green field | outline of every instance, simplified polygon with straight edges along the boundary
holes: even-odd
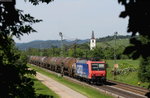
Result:
[[[141,81],[138,78],[138,72],[140,61],[141,60],[116,60],[116,63],[119,64],[119,68],[118,69],[120,70],[132,68],[130,69],[136,69],[136,71],[132,72],[126,72],[126,74],[122,74],[116,75],[114,76],[112,72],[113,68],[114,68],[114,64],[115,64],[114,60],[106,60],[107,64],[108,64],[107,73],[107,79],[112,80],[113,80],[126,83],[133,85],[138,86],[139,81],[140,83],[141,83],[140,86],[146,88],[148,88],[149,83],[145,83],[140,82]],[[129,45],[129,39],[127,38],[123,39],[116,39],[116,48],[121,47],[119,46],[123,46],[125,47]],[[97,45],[99,47],[104,47],[108,46],[115,47],[115,40],[110,40],[112,41],[98,42]]]
[[[115,47],[115,40],[110,40],[112,41],[99,42],[97,42],[97,46],[100,47],[98,46],[104,47],[110,45],[111,47]],[[129,44],[129,39],[127,38],[125,39],[116,39],[116,46],[128,46]]]
[[[30,79],[31,77],[34,82],[34,86],[36,95],[39,96],[41,97],[39,98],[43,98],[44,96],[44,98],[48,98],[48,97],[51,98],[60,98],[59,95],[58,95],[53,91],[51,90],[43,84],[33,76],[28,76],[30,77]],[[46,97],[46,96],[47,96],[47,97]]]
[[[133,85],[138,86],[138,82],[142,83],[140,85],[140,86],[146,88],[148,88],[148,84],[150,83],[143,83],[139,81],[138,76],[138,70],[140,61],[138,60],[116,60],[116,63],[120,66],[117,68],[122,68],[122,65],[124,65],[124,69],[126,66],[126,68],[131,67],[133,67],[137,69],[137,71],[133,72],[127,72],[126,74],[116,75],[114,76],[111,71],[112,71],[115,63],[114,60],[108,60],[106,61],[108,65],[107,72],[107,79],[112,80],[119,81],[120,82],[127,83]]]
[[[101,93],[97,90],[93,88],[83,85],[75,83],[71,81],[61,77],[56,76],[58,75],[52,74],[38,67],[30,65],[28,65],[28,66],[36,71],[41,73],[59,82],[65,85],[78,92],[88,97],[89,98],[111,98],[113,97],[106,94]]]

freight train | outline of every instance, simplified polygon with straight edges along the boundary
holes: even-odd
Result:
[[[30,56],[29,59],[29,63],[32,64],[48,69],[52,71],[54,71],[60,73],[62,74],[60,75],[67,75],[71,77],[74,77],[79,79],[84,80],[90,83],[104,83],[106,80],[106,62],[104,61],[96,61],[92,60],[80,59],[69,57],[51,57],[35,56]]]

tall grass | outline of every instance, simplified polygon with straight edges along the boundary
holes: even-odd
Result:
[[[120,67],[122,68],[134,67],[137,68],[137,71],[133,72],[130,72],[126,74],[122,74],[114,76],[112,72],[114,65],[114,60],[107,60],[106,62],[108,63],[107,74],[107,79],[112,80],[116,79],[114,80],[117,81],[133,85],[138,86],[145,87],[143,88],[148,88],[148,84],[150,83],[144,83],[140,82],[140,80],[138,78],[138,70],[140,61],[138,60],[116,60],[116,62],[119,66],[119,67],[123,64],[124,64],[124,67]],[[138,83],[139,82],[142,84],[138,85]],[[125,63],[127,65],[126,67],[125,65]]]

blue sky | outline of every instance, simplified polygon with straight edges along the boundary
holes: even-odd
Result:
[[[17,0],[16,7],[17,8],[24,10],[24,13],[29,13],[33,16],[39,19],[43,19],[43,22],[36,24],[32,26],[38,31],[37,33],[33,33],[29,35],[25,35],[21,37],[21,41],[15,38],[15,41],[18,43],[27,42],[35,40],[58,40],[60,39],[59,32],[62,32],[64,36],[64,39],[73,40],[77,38],[78,39],[87,39],[91,37],[91,33],[93,29],[94,30],[96,39],[97,38],[112,35],[117,31],[119,35],[127,35],[127,26],[128,20],[126,19],[119,18],[119,16],[120,12],[124,10],[124,7],[116,2],[119,0],[55,0],[49,4],[41,4],[37,6],[34,6],[27,2],[25,4],[24,0]]]

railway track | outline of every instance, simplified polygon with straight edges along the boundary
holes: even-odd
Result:
[[[148,96],[146,96],[146,94],[150,94],[150,92],[150,91],[144,88],[134,86],[127,84],[114,81],[110,80],[109,79],[105,85],[97,85],[89,84],[83,81],[80,81],[76,79],[66,76],[63,77],[65,78],[72,81],[73,82],[88,86],[89,86],[98,90],[101,92],[103,92],[118,98],[150,98],[150,95]],[[41,68],[48,72],[59,75],[59,73],[54,72],[44,68]]]
[[[131,92],[139,94],[144,96],[148,93],[150,92],[149,90],[144,88],[131,85],[127,84],[114,81],[110,80],[107,81],[110,83],[112,83],[117,84],[113,86],[115,87],[129,91],[131,91]]]
[[[125,87],[118,87],[118,84],[114,84],[116,85],[110,85],[96,86],[96,87],[104,90],[111,93],[118,95],[118,97],[131,98],[149,98],[147,96],[139,94],[138,91],[138,90],[133,92],[133,89],[128,89],[130,88],[123,86]],[[145,93],[147,93],[146,91]]]

